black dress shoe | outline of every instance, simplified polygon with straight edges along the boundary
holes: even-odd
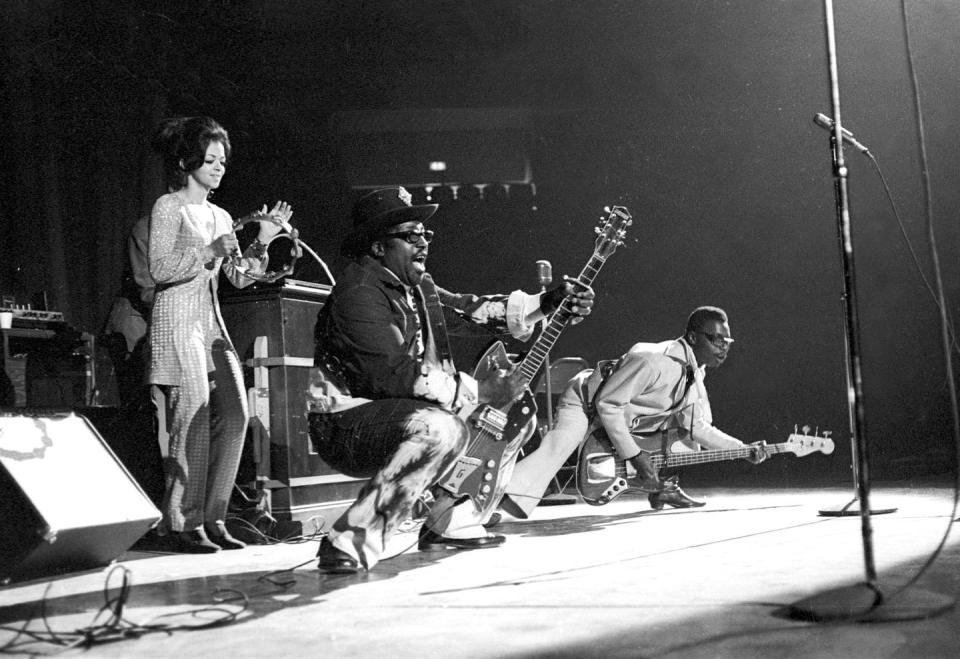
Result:
[[[200,554],[215,553],[220,551],[221,547],[210,540],[202,528],[174,533],[175,540],[172,544],[171,550],[179,553],[189,553]]]
[[[357,560],[345,552],[334,546],[328,537],[324,537],[321,542],[318,551],[318,569],[329,574],[353,574],[358,573],[361,569]]]
[[[662,490],[661,492],[649,493],[648,499],[652,508],[656,510],[660,510],[666,505],[676,508],[680,508],[701,507],[707,504],[705,501],[694,499],[690,497],[678,486]]]
[[[223,522],[218,521],[216,524],[216,530],[212,531],[207,531],[207,535],[210,541],[217,545],[221,548],[226,550],[243,549],[247,544],[233,537],[228,531]]]
[[[425,525],[421,530],[418,545],[420,551],[440,550],[449,547],[460,549],[476,549],[500,546],[506,541],[506,536],[498,534],[488,534],[484,536],[472,538],[452,538],[439,535],[431,530]]]

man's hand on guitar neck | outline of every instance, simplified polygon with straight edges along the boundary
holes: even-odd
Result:
[[[766,448],[766,441],[757,441],[748,445],[753,448],[749,457],[748,460],[754,464],[758,464],[766,460],[770,455]]]
[[[571,322],[575,324],[591,313],[595,296],[593,288],[577,280],[564,275],[563,282],[554,288],[544,293],[541,298],[541,311],[548,316],[558,309],[566,299],[570,300],[569,308],[574,317]]]

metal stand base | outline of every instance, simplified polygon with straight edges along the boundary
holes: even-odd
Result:
[[[830,507],[819,510],[819,515],[831,517],[858,516],[861,514],[860,500],[856,497],[849,502],[838,507]],[[885,508],[875,508],[871,505],[869,511],[869,515],[887,514],[895,512],[899,509],[895,507]]]
[[[821,622],[845,620],[855,622],[886,622],[925,619],[940,615],[953,608],[956,599],[948,596],[919,589],[907,588],[886,599],[878,587],[863,583],[832,590],[803,599],[789,606],[787,613],[790,618],[801,620]]]

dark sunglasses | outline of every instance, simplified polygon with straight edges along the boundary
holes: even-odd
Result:
[[[734,342],[734,339],[717,334],[706,333],[702,331],[697,331],[707,338],[710,343],[718,349],[722,349],[727,347]]]
[[[389,233],[384,235],[386,238],[395,237],[400,238],[410,244],[417,245],[422,238],[428,245],[432,240],[434,236],[434,230],[425,230],[420,231],[412,230],[394,233]]]

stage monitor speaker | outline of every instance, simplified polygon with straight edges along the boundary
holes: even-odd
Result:
[[[66,572],[96,568],[110,563],[160,520],[161,514],[86,418],[71,413],[47,414],[29,413],[0,414],[0,582],[21,581]]]

